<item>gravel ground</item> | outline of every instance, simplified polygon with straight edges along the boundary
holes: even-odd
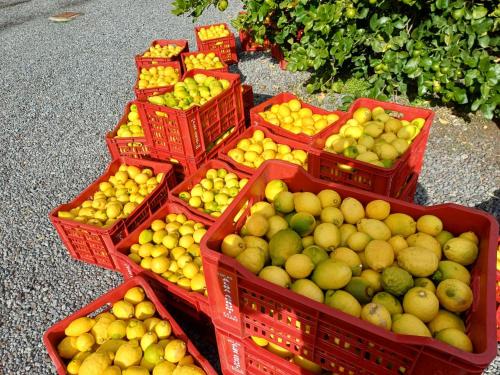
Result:
[[[0,114],[4,135],[0,140],[0,146],[4,153],[0,167],[0,266],[2,303],[0,307],[0,374],[51,374],[55,372],[41,341],[44,331],[51,325],[121,282],[119,274],[71,260],[46,216],[51,208],[71,199],[102,173],[109,160],[103,135],[114,126],[126,102],[133,98],[132,86],[135,79],[134,55],[147,47],[151,40],[161,38],[188,38],[193,51],[196,47],[191,20],[171,16],[168,1],[151,0],[135,1],[90,1],[8,0],[0,2],[1,75],[0,86]],[[500,139],[498,128],[494,123],[473,116],[469,123],[454,115],[447,109],[439,108],[429,141],[424,168],[420,179],[417,199],[420,204],[434,204],[451,201],[493,212],[499,217],[499,164],[495,149]],[[302,90],[295,85],[301,76],[281,71],[267,55],[245,55],[238,67],[247,83],[252,84],[259,100],[284,90]],[[67,10],[83,12],[83,16],[68,24],[54,24],[47,20],[48,15]],[[205,24],[233,17],[239,9],[233,5],[223,14],[211,9],[198,23]],[[195,341],[213,356],[213,346],[205,344],[198,334]],[[490,372],[498,373],[500,362],[498,357]],[[324,105],[331,104],[330,98],[326,98]]]

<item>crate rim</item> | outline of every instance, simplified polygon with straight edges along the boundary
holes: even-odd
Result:
[[[351,105],[346,113],[346,116],[341,120],[340,118],[332,127],[338,127],[338,130],[328,129],[329,128],[324,129],[333,132],[323,135],[314,140],[319,141],[312,144],[313,148],[320,152],[320,157],[328,157],[331,155],[342,160],[342,163],[354,168],[358,165],[375,170],[378,175],[386,175],[391,174],[400,168],[402,162],[410,155],[412,146],[417,138],[421,137],[423,131],[430,131],[430,128],[434,120],[435,112],[429,109],[420,107],[406,106],[397,103],[381,101],[374,99],[362,97],[355,100]],[[341,126],[345,125],[346,121],[352,118],[353,109],[360,101],[368,100],[376,103],[383,107],[383,105],[394,105],[402,107],[412,108],[430,112],[420,132],[412,141],[412,142],[404,153],[397,158],[395,163],[389,168],[382,167],[358,160],[352,158],[348,158],[341,154],[334,154],[325,150],[323,141],[327,139],[330,135],[338,134]],[[323,147],[319,147],[319,144],[323,144]]]
[[[340,320],[344,320],[353,325],[357,325],[369,331],[375,330],[374,334],[398,344],[414,346],[420,351],[424,351],[430,348],[437,350],[443,355],[452,355],[465,360],[469,364],[487,365],[496,356],[496,339],[493,344],[491,338],[494,334],[486,335],[486,350],[480,353],[468,353],[432,338],[398,334],[388,331],[357,318],[350,316],[316,301],[308,299],[286,288],[280,291],[283,296],[297,304],[309,304],[319,312],[329,315],[333,315]],[[315,177],[308,175],[311,180],[330,185],[332,189],[339,188],[343,190],[353,190],[358,195],[362,195],[369,200],[382,199],[397,206],[405,206],[413,209],[423,214],[431,213],[435,210],[450,208],[470,212],[482,217],[489,222],[490,233],[489,242],[497,244],[497,239],[499,226],[492,216],[481,210],[464,206],[454,203],[445,203],[432,206],[423,206],[357,188],[336,183],[323,181]],[[218,264],[223,256],[224,262],[228,263],[247,279],[251,278],[262,287],[268,289],[279,287],[277,286],[259,278],[239,264],[236,260],[210,248],[207,244],[209,238],[231,213],[228,209],[214,224],[203,238],[201,242],[202,251],[206,252],[205,257],[212,257]],[[245,196],[251,188],[253,180],[261,176],[271,162],[287,168],[301,168],[298,166],[278,160],[271,160],[263,163],[246,186],[240,192],[241,196]],[[497,254],[490,251],[489,262],[493,268],[492,258]],[[495,303],[494,298],[490,298],[484,302],[488,305]],[[489,281],[495,280],[495,275],[490,272],[488,276]],[[493,297],[495,293],[491,288],[486,292]],[[223,323],[216,321],[214,325],[223,327]]]
[[[48,215],[51,222],[54,223],[57,221],[63,222],[65,225],[69,225],[75,227],[85,228],[102,235],[113,231],[121,226],[125,226],[125,221],[138,211],[139,208],[146,207],[147,199],[156,193],[160,187],[160,184],[150,193],[146,197],[132,212],[128,217],[116,220],[111,226],[103,227],[99,227],[76,221],[66,218],[60,218],[57,214],[60,210],[75,208],[75,202],[82,196],[88,196],[93,195],[94,188],[94,184],[106,175],[111,173],[111,170],[115,164],[126,164],[131,161],[140,165],[145,162],[144,168],[149,166],[146,164],[162,164],[168,167],[168,171],[159,173],[164,173],[162,181],[163,182],[168,185],[168,175],[173,173],[173,169],[172,164],[164,161],[140,159],[124,156],[120,156],[120,157],[112,160],[104,172],[99,175],[99,177],[92,181],[87,187],[68,202],[59,205],[49,211]]]
[[[193,180],[195,177],[198,178],[197,174],[201,172],[202,169],[209,167],[218,169],[222,168],[227,170],[229,173],[233,173],[237,175],[240,180],[244,178],[248,179],[248,184],[252,176],[245,172],[238,170],[234,168],[226,162],[217,158],[208,160],[200,166],[197,171],[186,178],[181,183],[177,184],[174,188],[169,191],[169,201],[185,208],[190,212],[197,216],[202,218],[213,223],[217,218],[196,210],[196,208],[190,206],[177,196],[177,195],[184,190],[180,189],[186,186],[191,182],[195,182]],[[214,164],[218,164],[221,167],[210,167]],[[240,189],[239,195],[242,189]]]
[[[149,47],[153,47],[157,44],[163,43],[165,44],[174,44],[179,46],[183,48],[179,54],[168,58],[164,57],[143,57],[144,53],[148,52],[149,48],[140,54],[135,55],[136,62],[139,59],[154,59],[152,60],[161,59],[174,59],[180,56],[181,53],[187,48],[188,48],[188,40],[186,39],[155,39],[150,43]],[[173,42],[171,43],[164,43],[165,42]]]
[[[164,212],[170,213],[174,210],[177,210],[185,215],[190,219],[204,224],[207,231],[214,222],[205,219],[197,215],[186,207],[175,202],[170,201],[169,199],[150,217],[135,229],[125,238],[116,244],[110,251],[111,255],[117,259],[119,263],[125,263],[134,270],[144,275],[146,279],[151,279],[160,284],[164,282],[169,284],[168,288],[174,289],[173,293],[177,295],[185,293],[190,295],[199,302],[204,303],[208,306],[208,297],[201,293],[190,290],[185,290],[176,284],[164,279],[159,275],[151,271],[143,268],[129,259],[125,253],[129,247],[128,243],[131,242],[133,237],[138,236],[141,231],[150,228],[152,221],[165,216]],[[118,269],[123,274],[119,266]]]
[[[57,347],[53,345],[49,337],[50,335],[58,332],[60,327],[66,328],[72,321],[78,318],[86,316],[105,306],[110,304],[110,300],[116,299],[113,296],[116,289],[126,287],[129,289],[135,286],[139,286],[143,288],[148,299],[155,304],[156,312],[162,319],[167,319],[170,323],[175,337],[184,340],[187,345],[189,353],[193,355],[198,363],[202,368],[207,370],[208,375],[215,375],[216,373],[209,361],[202,355],[189,337],[177,322],[171,315],[167,308],[161,303],[152,287],[144,277],[140,276],[134,276],[108,291],[72,313],[61,320],[56,321],[44,332],[42,340],[52,361],[57,371],[61,370],[66,372],[66,368],[63,361],[57,353]],[[98,307],[94,308],[95,305],[99,305]]]
[[[309,166],[309,155],[313,153],[317,153],[317,150],[308,145],[292,139],[287,139],[280,135],[273,133],[270,129],[263,126],[254,124],[245,129],[242,133],[222,147],[219,152],[219,158],[226,163],[236,169],[238,169],[252,176],[253,176],[259,168],[251,168],[235,161],[228,156],[228,152],[237,145],[238,142],[245,137],[248,138],[247,133],[249,134],[257,130],[262,130],[264,134],[269,133],[268,137],[277,143],[285,142],[283,144],[287,145],[292,148],[292,152],[300,146],[292,147],[287,143],[291,142],[300,144],[301,150],[305,151],[308,155],[308,161],[307,165]],[[310,174],[313,171],[307,170]],[[273,159],[271,160],[280,161],[277,159]],[[260,165],[264,165],[267,161]]]
[[[308,139],[305,141],[308,145],[312,145],[314,141],[323,137],[326,132],[339,123],[344,121],[349,114],[349,112],[336,109],[331,111],[308,103],[304,101],[295,94],[288,91],[280,93],[253,107],[250,110],[251,122],[253,116],[258,116],[259,120],[264,124],[260,126],[268,127],[272,133],[275,127],[283,130],[281,131],[288,133],[287,136],[293,137],[296,136],[301,136],[297,141],[302,142],[301,138]],[[267,103],[269,102],[283,96],[289,96],[293,97],[287,101],[295,99],[301,102],[301,105],[307,105],[301,108],[310,108],[314,113],[324,114],[336,114],[339,118],[338,120],[326,127],[316,134],[310,136],[304,133],[295,134],[278,126],[272,124],[261,117],[258,113],[263,111],[268,107],[275,104]],[[285,135],[277,133],[280,137],[285,137]],[[319,112],[315,112],[313,110],[319,110]]]
[[[218,51],[205,52],[201,51],[191,51],[189,52],[182,52],[180,55],[181,63],[184,74],[185,73],[189,72],[188,71],[185,64],[185,60],[186,56],[196,55],[201,53],[205,55],[205,56],[209,53],[214,53],[219,59],[223,66],[222,68],[206,69],[208,71],[221,71],[228,72],[229,67],[223,59]],[[203,69],[197,69],[200,70],[205,70]],[[190,69],[193,70],[195,69]]]
[[[230,86],[225,90],[220,93],[205,103],[201,105],[197,105],[193,106],[186,110],[182,109],[178,109],[170,107],[163,105],[159,105],[153,104],[147,101],[141,100],[136,100],[142,105],[154,106],[158,107],[163,108],[169,111],[175,111],[186,115],[186,116],[194,111],[200,110],[205,108],[212,100],[217,98],[228,90],[233,89],[236,84],[241,84],[240,75],[228,72],[223,72],[219,71],[196,69],[192,69],[181,76],[180,82],[184,81],[185,78],[190,78],[196,74],[203,74],[208,76],[212,76],[223,79],[230,78]],[[173,86],[167,86],[163,88],[164,92],[157,94],[160,95],[173,91]]]
[[[198,38],[198,31],[202,28],[208,28],[212,26],[217,26],[224,25],[226,29],[231,33],[229,34],[233,34],[231,29],[227,23],[225,22],[220,22],[218,23],[214,23],[212,24],[195,26],[196,35]],[[227,38],[225,37],[220,37],[216,38],[207,40],[208,41],[210,41],[218,39]],[[201,42],[201,39],[200,40]]]

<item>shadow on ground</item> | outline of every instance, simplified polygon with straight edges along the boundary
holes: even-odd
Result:
[[[424,186],[419,183],[417,183],[416,194],[415,192],[414,201],[415,203],[421,205],[427,205],[429,201],[429,197],[426,190]]]
[[[485,211],[495,217],[497,221],[500,221],[500,189],[496,189],[490,199],[487,200],[476,205],[475,208]]]

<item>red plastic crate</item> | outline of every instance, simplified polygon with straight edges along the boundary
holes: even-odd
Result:
[[[317,177],[328,181],[332,181],[359,188],[388,196],[394,196],[401,188],[412,173],[420,173],[422,168],[426,146],[435,112],[427,109],[405,106],[394,103],[363,98],[355,101],[344,120],[351,118],[354,111],[360,107],[374,108],[380,106],[387,110],[400,115],[400,119],[411,120],[418,117],[423,117],[426,121],[419,134],[404,154],[396,160],[393,166],[389,168],[380,167],[336,154],[322,150],[327,139],[331,134],[337,134],[345,122],[339,121],[317,140],[313,146],[320,152],[313,157],[313,162],[318,173]],[[349,166],[350,170],[341,166]]]
[[[496,299],[497,303],[500,303],[500,271],[497,270],[496,273],[496,280],[497,284],[496,289]]]
[[[189,52],[188,40],[166,40],[160,39],[162,40],[155,40],[151,43],[150,48],[158,44],[163,47],[164,46],[174,44],[178,46],[182,47],[182,49],[178,55],[169,58],[147,57],[143,57],[144,53],[148,52],[149,48],[141,54],[135,56],[136,65],[141,62],[162,63],[172,61],[180,61],[180,54],[184,52]]]
[[[275,44],[274,43],[271,47],[271,53],[272,57],[276,59],[279,65],[280,69],[285,70],[286,70],[288,63],[285,59],[284,55],[279,45]]]
[[[240,135],[245,129],[243,121],[238,125],[233,127],[231,134],[225,139],[218,144],[215,145],[206,152],[197,157],[198,158],[179,156],[172,157],[170,153],[152,148],[151,156],[156,160],[167,161],[173,165],[176,181],[181,181],[193,174],[207,161],[216,157],[222,148]]]
[[[243,104],[245,116],[245,121],[247,126],[251,125],[250,124],[250,111],[251,109],[254,105],[254,100],[253,89],[251,85],[249,85],[243,84],[242,86]]]
[[[418,182],[419,174],[415,173],[408,177],[407,181],[401,189],[401,190],[397,192],[394,198],[402,200],[408,202],[413,203],[416,192]]]
[[[271,44],[269,40],[265,39],[263,44],[261,45],[256,43],[250,33],[246,30],[240,30],[239,33],[239,37],[242,51],[247,52],[266,51],[270,49]]]
[[[136,83],[134,86],[134,91],[137,99],[139,100],[146,101],[149,96],[151,96],[164,93],[168,91],[167,88],[171,88],[173,85],[170,86],[141,89],[138,88],[139,77],[142,69],[144,68],[149,69],[149,68],[162,66],[165,67],[171,67],[177,70],[179,79],[182,76],[181,63],[178,61],[154,62],[142,61],[137,61],[136,64],[138,73]]]
[[[207,53],[199,51],[195,52],[191,52],[183,53],[181,55],[181,59],[183,72],[188,72],[185,62],[186,57],[192,55],[198,55],[199,53],[203,53],[206,55]],[[209,71],[216,72],[218,71],[223,72],[228,72],[228,66],[223,60],[220,53],[216,51],[212,52],[215,53],[218,58],[222,61],[223,66],[222,68],[214,69],[209,69]]]
[[[301,368],[297,365],[270,352],[263,348],[258,346],[249,338],[242,339],[230,333],[220,329],[216,329],[217,344],[222,372],[225,375],[241,374],[262,375],[311,375],[314,374]]]
[[[217,373],[189,339],[178,324],[169,313],[166,307],[170,303],[160,291],[156,290],[144,279],[140,277],[135,277],[126,281],[116,288],[101,296],[81,309],[50,327],[44,334],[43,341],[48,353],[56,368],[57,373],[61,375],[67,375],[66,366],[63,359],[58,355],[57,346],[65,336],[64,330],[75,319],[86,316],[93,317],[100,313],[110,310],[113,303],[121,300],[129,289],[136,286],[143,288],[147,297],[156,307],[157,313],[162,319],[166,319],[171,323],[172,333],[175,337],[185,341],[187,345],[187,350],[194,359],[197,365],[201,367],[208,375],[216,375]]]
[[[143,160],[133,158],[121,157],[114,160],[103,174],[74,199],[70,202],[59,206],[50,212],[49,217],[56,229],[61,239],[71,256],[79,260],[113,270],[118,267],[110,252],[113,247],[147,219],[167,201],[169,188],[175,186],[175,177],[173,171],[173,167],[169,164],[155,161]],[[163,179],[157,187],[127,218],[118,220],[111,226],[104,228],[57,217],[59,211],[67,211],[79,205],[99,190],[98,186],[100,182],[107,181],[109,177],[117,172],[121,164],[133,165],[143,168],[151,168],[156,175],[161,172],[165,174]]]
[[[216,221],[216,218],[194,208],[189,205],[177,196],[184,191],[189,191],[206,176],[206,172],[211,168],[218,169],[222,168],[227,170],[230,173],[235,173],[239,179],[245,178],[249,179],[250,175],[232,168],[227,164],[219,160],[214,159],[208,161],[200,167],[197,171],[177,185],[170,193],[170,201],[178,204],[184,207],[190,211],[210,222]]]
[[[225,23],[219,23],[217,24],[202,26],[195,27],[195,33],[198,50],[205,53],[212,52],[219,52],[221,57],[223,61],[229,64],[233,64],[238,62],[238,57],[236,49],[236,44],[235,37],[228,25]],[[211,26],[218,26],[223,24],[227,30],[231,33],[225,37],[202,41],[201,40],[198,35],[198,31],[202,28],[208,28]]]
[[[500,305],[497,305],[496,318],[496,333],[497,341],[500,342]]]
[[[346,372],[376,374],[400,374],[399,368],[405,368],[405,374],[480,374],[496,355],[494,283],[498,224],[491,216],[481,211],[453,204],[424,207],[358,189],[313,178],[297,165],[275,161],[268,161],[257,171],[232,204],[214,224],[202,240],[203,263],[214,325],[242,338],[253,335],[262,337],[312,361],[331,371],[338,371],[337,363],[341,363]],[[274,179],[282,179],[292,191],[310,191],[316,193],[327,188],[334,189],[343,197],[354,197],[364,204],[375,199],[383,199],[391,203],[391,211],[404,213],[416,218],[426,214],[432,214],[441,218],[445,228],[455,234],[471,230],[481,238],[479,256],[471,272],[474,302],[466,315],[466,328],[477,353],[467,353],[430,338],[400,335],[388,331],[258,278],[234,260],[219,252],[221,242],[226,235],[237,231],[243,225],[252,204],[263,199],[266,183]],[[234,217],[248,203],[239,220],[235,224]]]
[[[113,160],[122,156],[125,157],[144,159],[150,158],[151,147],[150,142],[147,141],[145,137],[138,137],[116,138],[117,132],[121,124],[126,124],[128,121],[128,115],[130,111],[130,106],[133,104],[137,105],[137,102],[134,101],[127,103],[124,113],[120,120],[114,129],[106,134],[106,144]],[[143,122],[141,118],[141,123]]]
[[[344,122],[344,119],[349,115],[345,112],[339,111],[328,111],[318,107],[316,107],[304,102],[292,93],[286,92],[279,94],[256,106],[251,109],[250,112],[251,125],[258,125],[266,127],[273,133],[283,137],[292,138],[297,141],[310,145],[312,145],[320,139],[334,127],[338,123]],[[278,126],[272,124],[263,119],[259,114],[259,113],[270,109],[271,106],[275,104],[281,104],[289,101],[293,99],[296,99],[300,101],[302,108],[309,108],[314,113],[322,115],[335,114],[339,116],[339,118],[336,122],[320,131],[320,132],[312,136],[309,136],[303,133],[295,134]]]
[[[496,300],[500,305],[500,270],[497,269],[496,272]],[[498,263],[498,259],[500,259],[500,237],[498,238],[497,253],[497,259],[496,264],[500,263],[499,261]]]
[[[116,261],[118,269],[126,279],[139,275],[153,280],[159,285],[176,298],[169,302],[179,308],[179,309],[199,318],[201,312],[209,316],[209,311],[208,298],[199,292],[188,291],[173,283],[168,281],[151,271],[143,268],[139,265],[133,262],[128,256],[130,247],[138,241],[139,236],[142,231],[150,228],[152,221],[159,219],[164,220],[167,215],[171,213],[184,214],[188,218],[204,224],[208,230],[212,222],[192,213],[190,210],[175,203],[167,202],[154,214],[132,232],[128,236],[115,246],[112,252],[113,257]]]
[[[301,149],[308,153],[308,172],[315,176],[318,172],[313,168],[317,165],[311,164],[311,154],[316,151],[309,146],[288,138],[285,138],[271,133],[269,129],[261,126],[249,126],[240,136],[228,143],[226,145],[219,153],[218,157],[236,169],[248,174],[251,175],[258,169],[248,167],[242,164],[238,163],[228,156],[228,152],[232,149],[236,148],[237,145],[240,140],[246,138],[251,138],[254,131],[259,130],[263,131],[266,137],[270,138],[277,143],[288,145],[292,150],[297,149]]]
[[[196,74],[200,73],[220,79],[227,79],[230,83],[230,87],[201,106],[194,106],[187,110],[181,110],[152,104],[148,102],[139,102],[138,108],[144,121],[143,126],[146,137],[151,140],[153,148],[165,158],[193,158],[198,159],[207,153],[207,149],[211,143],[216,141],[222,134],[237,124],[243,124],[244,116],[240,79],[239,75],[223,72],[215,72],[195,69],[185,74],[183,78],[192,77]],[[169,87],[163,92],[171,92],[173,88]]]

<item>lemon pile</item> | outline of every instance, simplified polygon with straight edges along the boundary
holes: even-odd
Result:
[[[229,36],[230,34],[229,30],[226,29],[225,25],[213,25],[207,28],[201,28],[198,32],[198,37],[199,37],[201,41],[205,41],[220,38]]]
[[[273,104],[270,109],[266,111],[258,113],[262,118],[271,124],[282,128],[295,134],[299,134],[302,133],[311,136],[316,134],[334,123],[339,119],[338,115],[332,113],[327,115],[316,114],[309,108],[302,108],[300,101],[296,99],[293,99],[288,102],[280,104]]]
[[[171,213],[166,216],[165,220],[154,220],[151,224],[150,228],[142,231],[139,236],[138,243],[132,245],[128,256],[131,260],[145,269],[154,272],[170,282],[174,283],[185,289],[205,294],[206,288],[199,243],[207,230],[203,224],[187,218],[184,214]]]
[[[247,178],[240,179],[235,173],[229,172],[223,168],[217,169],[209,169],[206,173],[205,177],[192,187],[189,192],[185,191],[179,194],[179,198],[186,202],[190,206],[195,208],[214,217],[219,217],[231,203],[239,192],[248,182]]]
[[[327,189],[315,194],[308,192],[289,192],[286,184],[280,180],[272,180],[265,187],[266,201],[257,202],[250,208],[250,213],[239,233],[226,235],[221,245],[221,252],[234,258],[247,269],[261,278],[388,330],[402,334],[432,337],[468,352],[473,352],[472,342],[466,334],[463,314],[473,303],[470,268],[478,257],[478,238],[472,231],[455,236],[444,229],[442,221],[434,215],[423,215],[416,220],[407,214],[391,212],[391,205],[383,200],[374,200],[365,205],[350,196],[342,198],[336,191]]]
[[[144,137],[144,133],[141,122],[139,116],[137,107],[134,103],[130,106],[130,110],[127,117],[128,121],[126,124],[121,124],[117,132],[116,138],[140,137]]]
[[[179,71],[170,66],[159,66],[155,67],[147,68],[142,68],[139,76],[138,87],[139,89],[143,89],[160,87],[164,87],[173,85],[178,82],[179,78]]]
[[[148,101],[153,104],[165,106],[177,109],[188,109],[196,105],[202,105],[211,99],[222,93],[230,87],[230,81],[223,79],[218,79],[212,76],[208,76],[204,74],[196,74],[192,78],[187,76],[183,81],[175,83],[173,92],[168,92],[162,95],[157,95],[148,97]]]
[[[174,44],[170,44],[163,46],[159,45],[161,44],[157,44],[154,46],[149,48],[149,51],[146,51],[143,55],[143,57],[164,58],[170,58],[179,55],[183,48],[179,46]]]
[[[218,69],[225,67],[217,55],[212,52],[205,55],[204,53],[199,53],[195,55],[187,55],[184,61],[187,71],[194,69],[203,69],[207,70]]]
[[[116,220],[128,217],[145,198],[156,188],[163,178],[163,173],[154,176],[152,169],[147,168],[141,169],[136,166],[130,166],[122,164],[117,172],[106,181],[99,183],[99,190],[86,200],[80,205],[68,211],[58,211],[58,218],[69,219],[80,222],[99,227],[112,225]]]
[[[272,353],[281,357],[299,366],[303,369],[308,371],[314,374],[321,374],[322,372],[321,366],[310,361],[303,357],[299,355],[295,355],[286,349],[276,344],[269,342],[265,339],[257,336],[251,336],[251,338],[255,344],[267,350]]]
[[[73,320],[65,329],[65,336],[60,342],[57,347],[58,354],[67,361],[66,370],[69,375],[120,375],[159,375],[163,374],[194,375],[205,375],[204,371],[194,363],[194,359],[187,351],[187,343],[173,336],[170,321],[159,318],[154,304],[146,298],[144,290],[140,287],[133,287],[126,292],[123,299],[114,303],[111,310],[98,314],[95,318],[83,317]]]
[[[364,107],[359,107],[353,114],[353,118],[348,120],[340,129],[339,134],[334,134],[327,138],[324,150],[378,166],[387,168],[391,167],[398,158],[404,154],[414,139],[420,132],[426,120],[422,118],[417,118],[411,121],[402,120],[389,116],[382,107],[376,107],[372,110]]]
[[[227,155],[236,162],[251,168],[258,168],[264,161],[274,159],[287,161],[302,166],[307,170],[307,164],[308,154],[304,150],[298,149],[292,149],[288,145],[276,143],[272,138],[266,138],[264,132],[260,130],[255,130],[251,138],[245,138],[240,140],[235,148],[228,151]]]

